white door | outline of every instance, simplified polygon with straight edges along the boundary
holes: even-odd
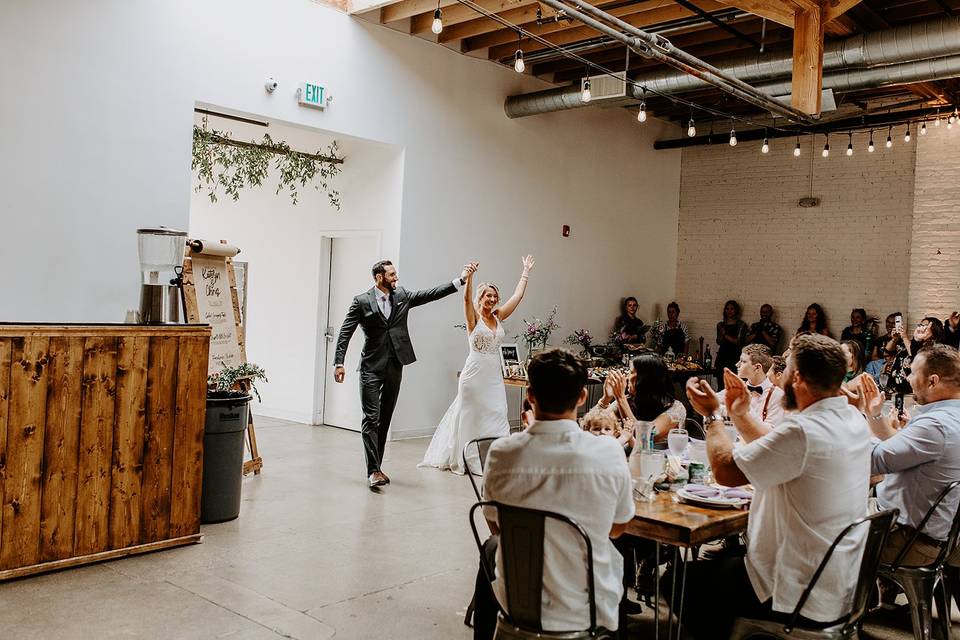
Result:
[[[371,267],[378,260],[379,240],[372,236],[333,237],[330,250],[329,277],[325,291],[321,291],[321,297],[326,293],[328,302],[326,339],[321,347],[326,349],[324,373],[322,420],[323,424],[360,431],[362,413],[359,391],[359,374],[357,370],[365,336],[359,326],[350,342],[344,362],[346,377],[343,383],[336,383],[333,377],[333,367],[336,350],[336,340],[350,304],[355,296],[366,291],[373,285]]]

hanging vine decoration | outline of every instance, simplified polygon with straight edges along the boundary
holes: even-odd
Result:
[[[339,148],[335,140],[328,147],[325,154],[311,154],[292,150],[286,142],[273,140],[267,133],[260,142],[244,142],[231,139],[228,133],[207,128],[206,117],[202,126],[194,125],[191,169],[196,171],[198,181],[196,192],[206,189],[211,202],[217,202],[219,188],[236,202],[243,187],[261,187],[270,169],[271,160],[280,177],[275,193],[287,192],[295,206],[299,201],[299,189],[313,183],[315,188],[326,193],[331,205],[339,211],[341,207],[339,192],[332,188],[332,179],[342,171],[343,158],[338,155]]]

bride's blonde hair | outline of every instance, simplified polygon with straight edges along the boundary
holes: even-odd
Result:
[[[486,282],[478,284],[476,295],[475,293],[474,305],[476,309],[479,309],[481,300],[488,289],[492,289],[497,294],[497,302],[499,303],[501,296],[498,287],[492,283]]]

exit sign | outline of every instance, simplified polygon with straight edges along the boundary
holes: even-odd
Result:
[[[301,83],[298,89],[298,100],[299,104],[306,106],[324,109],[326,105],[327,96],[326,87],[312,83]]]

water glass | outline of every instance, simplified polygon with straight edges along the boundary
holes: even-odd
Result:
[[[687,431],[681,428],[674,428],[669,431],[668,438],[668,447],[672,455],[679,458],[685,453],[689,444],[689,437]]]
[[[732,444],[736,444],[738,437],[738,431],[734,423],[731,419],[726,419],[724,423],[725,428]]]

